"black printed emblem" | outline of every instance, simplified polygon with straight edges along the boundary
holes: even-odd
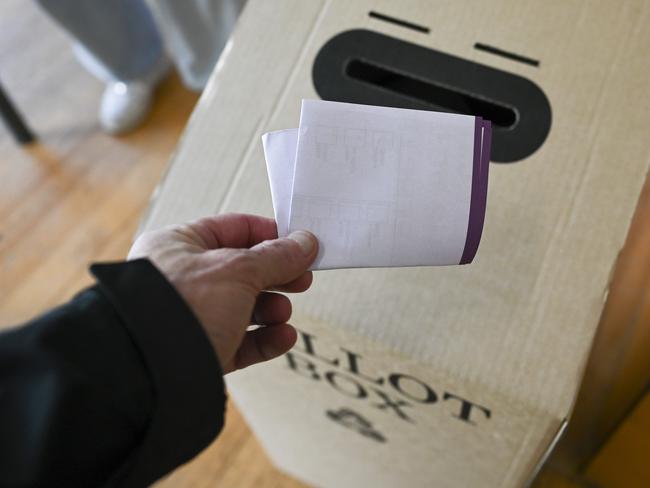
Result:
[[[345,427],[353,430],[362,435],[378,442],[386,442],[386,438],[379,432],[373,428],[372,423],[356,412],[347,408],[341,408],[336,411],[334,410],[327,410],[326,413],[327,417]]]

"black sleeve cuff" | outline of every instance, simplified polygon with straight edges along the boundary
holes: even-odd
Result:
[[[208,445],[223,427],[226,397],[221,368],[205,332],[188,306],[173,287],[149,260],[140,259],[121,263],[92,265],[91,271],[99,282],[99,288],[120,315],[133,341],[141,352],[151,378],[154,390],[154,406],[149,426],[139,449],[125,464],[113,481],[120,486],[141,486],[151,483],[176,467],[192,458]]]

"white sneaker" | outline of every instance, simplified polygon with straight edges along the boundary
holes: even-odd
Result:
[[[145,118],[151,110],[154,89],[170,70],[170,61],[164,56],[154,69],[145,77],[130,81],[109,81],[102,97],[99,115],[99,119],[103,129],[110,134],[122,134],[136,128]]]
[[[100,124],[107,133],[115,135],[124,133],[134,129],[143,121],[150,111],[153,93],[155,85],[140,81],[124,82],[117,81],[108,83],[102,97],[99,115]]]

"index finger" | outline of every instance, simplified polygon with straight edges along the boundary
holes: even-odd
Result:
[[[228,248],[249,248],[263,241],[277,238],[277,229],[276,222],[272,219],[254,215],[230,213],[214,216],[204,217],[190,224],[195,231],[200,234],[209,249]]]

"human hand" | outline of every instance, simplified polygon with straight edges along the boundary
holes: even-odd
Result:
[[[289,237],[277,239],[276,221],[258,216],[238,214],[224,214],[145,233],[138,238],[129,252],[128,259],[148,257],[174,286],[192,310],[205,330],[215,350],[224,374],[284,354],[294,345],[297,337],[295,329],[287,323],[291,314],[291,303],[285,295],[268,291],[301,292],[308,289],[312,281],[312,275],[308,268],[316,257],[318,245],[316,238],[306,231],[293,232]],[[263,326],[255,330],[246,331],[251,323]]]

